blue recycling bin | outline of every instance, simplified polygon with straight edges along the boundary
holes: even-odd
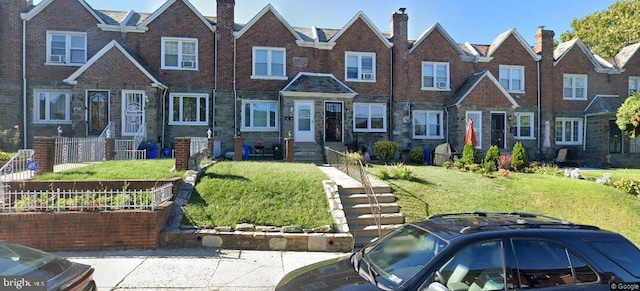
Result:
[[[426,147],[425,149],[424,147],[424,165],[431,165],[431,152],[430,148]]]
[[[243,145],[242,158],[242,160],[249,160],[250,157],[250,153],[251,147],[247,145]]]

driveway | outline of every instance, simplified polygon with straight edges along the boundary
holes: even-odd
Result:
[[[173,249],[163,248],[150,251],[110,251],[88,252],[55,252],[61,256],[66,257],[73,261],[91,265],[95,268],[94,278],[100,290],[183,290],[187,289],[196,290],[273,290],[279,280],[287,273],[298,268],[312,263],[345,255],[344,253],[294,252],[228,250],[209,248]]]

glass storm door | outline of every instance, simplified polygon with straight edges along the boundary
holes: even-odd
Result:
[[[495,145],[500,149],[506,149],[506,113],[491,113],[491,145]]]
[[[342,142],[343,120],[343,104],[336,102],[326,102],[325,105],[325,141],[330,142]]]
[[[622,132],[615,122],[615,120],[610,120],[609,123],[609,153],[621,153],[622,151],[622,136],[623,136]]]
[[[294,107],[294,136],[296,141],[305,142],[309,142],[314,141],[314,105],[313,101],[296,101]]]
[[[100,135],[107,125],[109,121],[109,91],[87,91],[88,101],[88,135]]]
[[[144,122],[144,104],[146,96],[144,91],[128,91],[126,90],[122,92],[123,103],[122,124],[122,136],[133,136],[137,133],[141,126]]]

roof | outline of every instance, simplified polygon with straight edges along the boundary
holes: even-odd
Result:
[[[552,217],[527,213],[496,213],[475,212],[471,213],[459,213],[435,215],[429,217],[424,221],[413,223],[417,226],[435,232],[447,240],[467,234],[490,231],[494,231],[520,229],[555,229],[600,230],[597,227],[588,225],[574,224],[565,220]]]
[[[363,20],[382,42],[390,49],[393,45],[389,40],[387,36],[384,35],[362,11],[359,11],[348,23],[329,40],[330,43],[335,43],[346,30],[347,30],[359,19]]]
[[[311,73],[305,72],[299,72],[292,81],[281,90],[282,96],[310,96],[327,97],[325,96],[338,97],[353,98],[357,93],[340,81],[332,74]]]
[[[268,4],[256,15],[245,25],[242,28],[242,29],[236,32],[236,37],[239,38],[255,24],[259,20],[269,11],[273,13],[276,17],[291,33],[295,37],[297,41],[303,41],[303,39],[299,33],[295,30],[293,28],[278,12],[271,4]]]
[[[587,116],[605,115],[616,114],[618,109],[623,103],[626,99],[621,98],[617,95],[596,95],[589,104],[584,111],[584,115]]]
[[[113,49],[117,49],[133,64],[152,81],[151,86],[155,87],[164,88],[168,87],[160,82],[158,78],[151,73],[147,68],[143,66],[141,62],[130,52],[126,49],[119,43],[115,40],[112,40],[92,57],[83,65],[79,68],[67,78],[63,80],[65,83],[72,84],[77,84],[77,78],[80,76],[108,52]]]
[[[43,10],[50,4],[55,0],[43,0],[37,5],[27,13],[21,13],[21,18],[24,20],[29,21]],[[89,13],[95,17],[99,24],[106,24],[104,21],[96,12],[90,5],[83,0],[77,0]]]
[[[637,44],[630,45],[623,48],[620,51],[614,58],[616,62],[619,66],[619,68],[624,68],[625,66],[631,58],[637,52],[640,47],[640,43],[635,43]]]
[[[177,1],[183,1],[187,6],[211,31],[215,31],[215,26],[206,18],[187,0],[167,0],[164,4],[150,15],[143,20],[140,24],[142,27],[146,27],[154,20],[162,14],[167,9]]]
[[[525,49],[532,57],[533,59],[538,60],[541,58],[524,39],[518,32],[515,28],[506,31],[499,35],[492,43],[487,49],[486,56],[491,57],[500,46],[507,40],[509,36],[514,36],[516,39]]]
[[[616,68],[615,65],[601,57],[594,55],[579,38],[575,38],[575,39],[559,44],[554,51],[553,56],[555,61],[554,66],[558,64],[568,53],[571,49],[577,46],[583,53],[591,62],[595,68],[596,72],[603,73],[619,73],[625,70]]]
[[[425,31],[422,34],[418,39],[419,40],[415,41],[409,52],[410,53],[414,51],[433,31],[438,30],[455,50],[461,55],[463,56],[467,55],[465,52],[453,39],[443,28],[439,23],[435,23],[435,24]]]
[[[446,105],[448,107],[456,106],[460,106],[464,100],[476,87],[483,79],[487,78],[501,91],[505,98],[511,103],[513,108],[520,107],[517,103],[513,98],[503,87],[491,73],[488,69],[483,71],[475,74],[470,77],[461,88],[449,101]]]

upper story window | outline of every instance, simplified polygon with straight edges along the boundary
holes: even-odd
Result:
[[[587,100],[587,75],[564,74],[563,83],[563,99],[568,100]]]
[[[278,103],[275,101],[251,101],[243,101],[242,106],[242,131],[278,131]]]
[[[534,132],[533,128],[534,120],[534,112],[523,112],[521,113],[515,113],[516,121],[516,130],[515,139],[534,139]]]
[[[556,144],[561,145],[578,145],[582,144],[583,136],[583,118],[556,118],[555,133],[556,139],[555,137]]]
[[[386,120],[387,116],[386,111],[386,104],[382,103],[354,103],[354,132],[386,132]]]
[[[254,79],[273,79],[286,80],[286,48],[260,47],[253,47],[253,70],[251,78]]]
[[[512,92],[524,92],[524,66],[514,66],[500,65],[499,70],[499,77],[500,83],[507,91]]]
[[[640,77],[629,77],[629,85],[628,90],[629,88],[628,95],[630,96],[640,92]]]
[[[450,91],[450,76],[449,63],[441,62],[422,62],[422,90],[435,90]]]
[[[170,96],[171,103],[169,104],[170,108],[169,109],[171,113],[169,123],[169,125],[202,125],[206,126],[208,123],[209,108],[208,103],[208,94],[176,93],[171,93]]]
[[[162,37],[162,69],[179,70],[198,70],[198,40],[193,38],[178,38]]]
[[[87,37],[86,33],[80,32],[69,32],[47,31],[47,54],[46,65],[65,65],[80,66],[87,62]]]
[[[442,111],[417,111],[417,110],[413,112],[414,139],[436,139],[443,138],[443,116]]]
[[[45,124],[67,124],[71,123],[70,112],[71,96],[71,92],[59,91],[34,91],[34,123]]]
[[[376,53],[355,52],[351,52],[347,51],[345,54],[345,80],[349,81],[372,82],[376,81]]]

